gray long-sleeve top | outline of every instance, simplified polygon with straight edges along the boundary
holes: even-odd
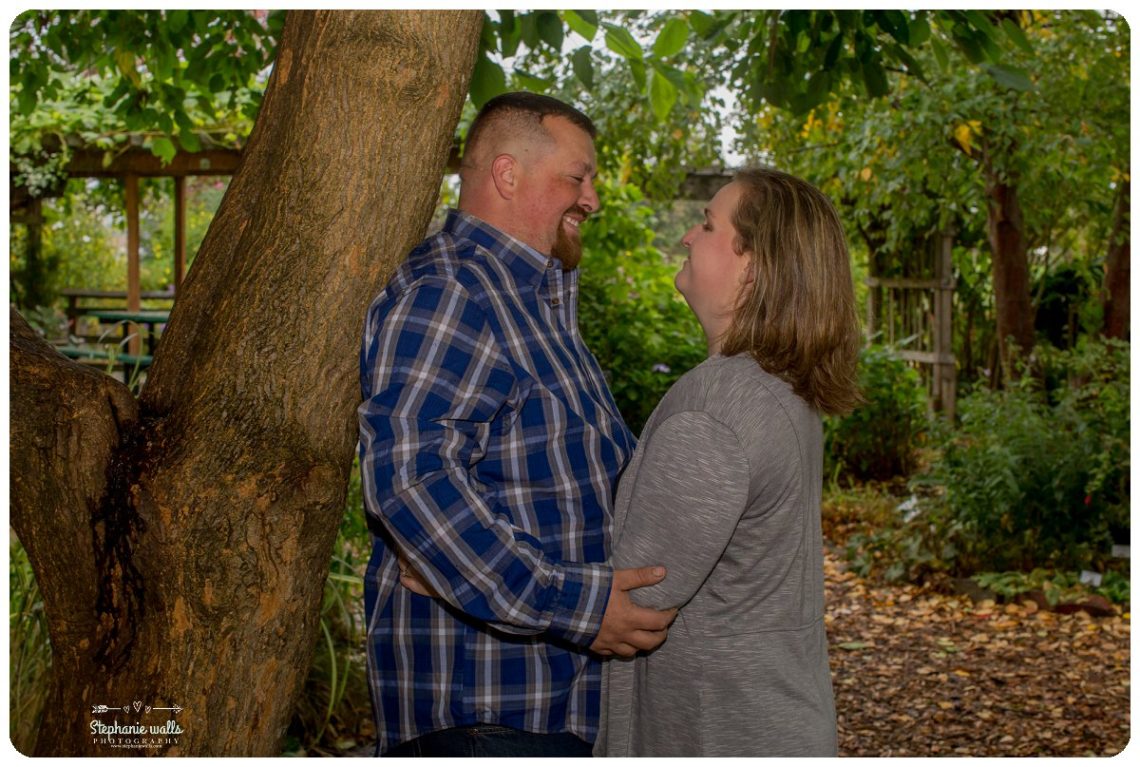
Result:
[[[630,592],[635,602],[652,607],[682,607],[665,643],[657,651],[628,660],[611,660],[604,665],[601,728],[595,747],[597,756],[836,756],[836,725],[823,615],[823,582],[820,498],[822,479],[822,434],[820,417],[781,380],[765,372],[749,356],[711,358],[684,375],[662,400],[647,423],[635,454],[620,483],[615,508],[613,563],[618,568],[664,564],[669,572],[662,584]]]

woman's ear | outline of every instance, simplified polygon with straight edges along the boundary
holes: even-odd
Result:
[[[516,185],[517,163],[516,159],[510,154],[499,154],[493,161],[491,167],[491,175],[497,191],[501,198],[509,200],[514,197]]]
[[[741,271],[740,282],[742,286],[752,284],[756,278],[756,264],[751,252],[747,251],[740,256],[748,260],[745,268]]]

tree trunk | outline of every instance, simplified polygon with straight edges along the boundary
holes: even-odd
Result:
[[[1031,300],[1027,245],[1016,180],[998,172],[988,151],[983,162],[988,200],[987,231],[991,247],[996,321],[1001,365],[1007,376],[1017,376],[1017,369],[1013,362],[1018,356],[1028,355],[1034,345],[1034,312]],[[1009,344],[1010,339],[1016,346],[1016,352]]]
[[[1126,339],[1130,338],[1130,180],[1124,180],[1116,200],[1113,223],[1113,231],[1109,241],[1104,280],[1104,316],[1103,333],[1107,338]]]
[[[12,518],[44,594],[54,651],[52,684],[35,752],[45,755],[276,755],[311,658],[324,580],[343,505],[356,437],[358,346],[366,308],[390,272],[427,228],[477,49],[483,14],[478,11],[433,12],[289,12],[263,105],[243,160],[187,277],[137,406],[123,386],[53,355],[16,316],[12,324]],[[162,725],[170,719],[182,732],[108,737],[92,733],[92,723]],[[143,740],[154,748],[115,748],[118,738]]]

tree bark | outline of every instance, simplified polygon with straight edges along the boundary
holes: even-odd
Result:
[[[1129,339],[1130,333],[1130,180],[1124,180],[1116,200],[1113,221],[1113,229],[1106,258],[1104,285],[1104,312],[1103,333],[1107,338]]]
[[[338,527],[356,438],[358,344],[367,305],[427,226],[476,54],[482,19],[480,12],[289,12],[264,101],[241,164],[187,276],[137,406],[125,388],[54,355],[14,316],[12,394],[13,523],[33,562],[51,623],[54,675],[36,752],[43,755],[129,755],[91,733],[88,722],[159,725],[173,718],[181,730],[141,754],[275,756],[310,661],[331,547]],[[180,707],[176,714],[134,708],[136,702],[154,709]],[[112,712],[91,713],[101,703]]]
[[[1034,312],[1031,300],[1027,245],[1016,180],[996,170],[991,154],[986,150],[984,165],[988,203],[987,230],[991,247],[996,321],[1001,364],[1007,376],[1017,376],[1017,370],[1013,362],[1017,357],[1028,355],[1034,346]],[[1015,344],[1016,350],[1009,345],[1010,339]]]

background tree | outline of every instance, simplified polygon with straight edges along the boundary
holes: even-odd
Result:
[[[1127,32],[1111,14],[1036,12],[1019,17],[1028,41],[1006,56],[1016,66],[997,80],[938,57],[934,47],[914,54],[923,77],[894,72],[891,97],[873,101],[845,88],[805,116],[765,107],[743,137],[746,144],[768,147],[767,158],[818,181],[842,206],[854,240],[866,249],[872,275],[900,276],[931,236],[946,229],[954,232],[959,327],[955,334],[966,378],[987,361],[971,347],[978,325],[993,323],[997,331],[982,338],[1013,336],[1026,352],[1035,344],[1035,315],[1052,269],[1074,263],[1096,289],[1094,275],[1107,259],[1110,241],[1128,246],[1113,210],[1128,193]],[[1099,328],[1099,317],[1091,317],[1086,325]],[[980,324],[978,312],[993,315]]]

